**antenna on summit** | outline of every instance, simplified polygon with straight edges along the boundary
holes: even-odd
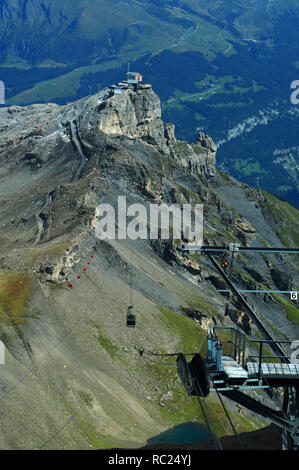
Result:
[[[128,63],[127,67],[127,71],[129,74],[130,70],[130,63]]]

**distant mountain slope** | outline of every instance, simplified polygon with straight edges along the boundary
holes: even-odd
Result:
[[[237,0],[186,0],[91,0],[66,1],[50,0],[0,0],[0,80],[5,81],[7,104],[24,104],[52,101],[62,104],[86,96],[122,78],[129,64],[141,71],[154,86],[162,99],[164,119],[175,123],[179,138],[192,142],[199,130],[206,130],[219,146],[218,167],[249,184],[271,191],[298,206],[299,202],[298,184],[299,180],[297,126],[298,108],[290,102],[290,83],[298,78],[299,66],[297,50],[299,25],[299,5],[297,0]]]
[[[27,61],[31,66],[49,60],[65,64],[74,64],[107,58],[120,53],[140,52],[152,49],[155,42],[161,44],[170,38],[184,32],[185,27],[190,27],[190,23],[179,10],[169,10],[166,5],[159,5],[149,1],[142,2],[133,0],[126,1],[112,0],[96,0],[88,1],[84,0],[59,2],[59,0],[17,0],[13,2],[1,0],[0,5],[0,17],[3,21],[0,30],[1,53],[0,59],[3,64],[14,61]]]

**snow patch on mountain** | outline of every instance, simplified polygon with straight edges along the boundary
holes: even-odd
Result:
[[[253,131],[255,127],[263,125],[268,125],[272,121],[276,119],[280,116],[280,112],[278,110],[271,108],[273,109],[260,110],[257,115],[250,117],[239,123],[235,126],[227,131],[227,137],[221,140],[216,143],[218,148],[231,140],[236,138],[244,134],[248,134]]]

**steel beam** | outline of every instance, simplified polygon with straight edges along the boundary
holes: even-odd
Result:
[[[291,429],[289,422],[284,418],[282,412],[273,409],[259,402],[251,397],[247,395],[242,392],[235,390],[229,391],[218,391],[222,394],[235,402],[260,415],[271,420],[271,421],[279,426],[289,432]]]
[[[282,248],[276,247],[278,248],[255,247],[239,247],[238,250],[240,252],[266,253],[278,253],[295,254],[299,254],[299,248]],[[198,251],[203,253],[207,252],[208,253],[215,252],[213,253],[219,252],[221,253],[226,252],[230,252],[229,247],[209,246],[195,247],[189,246],[191,247],[178,248],[179,251],[188,252],[196,252]]]
[[[275,354],[281,357],[281,361],[285,363],[290,363],[289,359],[283,350],[279,345],[275,343],[275,340],[270,333],[267,328],[264,324],[258,317],[246,300],[241,294],[237,288],[229,278],[213,256],[210,253],[208,256],[215,267],[225,280],[233,292],[241,301],[245,305],[249,315],[265,338],[272,341],[269,345]]]

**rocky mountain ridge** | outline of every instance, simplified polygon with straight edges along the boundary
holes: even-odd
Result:
[[[138,350],[166,353],[204,349],[207,323],[239,325],[251,338],[259,332],[235,299],[231,297],[227,317],[225,313],[227,298],[217,292],[224,284],[204,256],[181,257],[171,241],[121,240],[97,241],[94,232],[99,201],[109,203],[116,207],[118,195],[126,195],[128,203],[139,202],[147,206],[152,203],[202,203],[204,207],[204,243],[225,246],[234,240],[246,245],[257,243],[263,246],[293,243],[299,222],[297,211],[271,196],[242,184],[215,169],[216,150],[211,138],[200,132],[194,145],[177,140],[172,124],[163,124],[159,99],[152,90],[125,91],[121,94],[102,98],[109,90],[102,90],[99,94],[62,106],[51,104],[0,108],[0,197],[1,205],[0,336],[7,349],[7,363],[1,372],[2,412],[0,448],[75,448],[134,447],[144,445],[150,437],[177,423],[202,418],[195,402],[187,398],[174,368],[146,354],[141,358]],[[292,288],[298,284],[298,268],[292,258],[283,259],[278,256],[237,256],[230,274],[235,282],[244,287],[285,286]],[[299,328],[296,322],[296,306],[285,299],[267,294],[249,299],[276,335],[295,339]],[[266,424],[230,405],[235,422],[241,432],[256,429]],[[129,332],[125,325],[125,314],[131,295],[137,317],[136,332]],[[212,395],[209,399],[215,418],[222,414]],[[230,431],[220,422],[217,429],[223,436]],[[63,434],[56,432],[67,420],[68,424]],[[36,421],[40,431],[36,435]]]

